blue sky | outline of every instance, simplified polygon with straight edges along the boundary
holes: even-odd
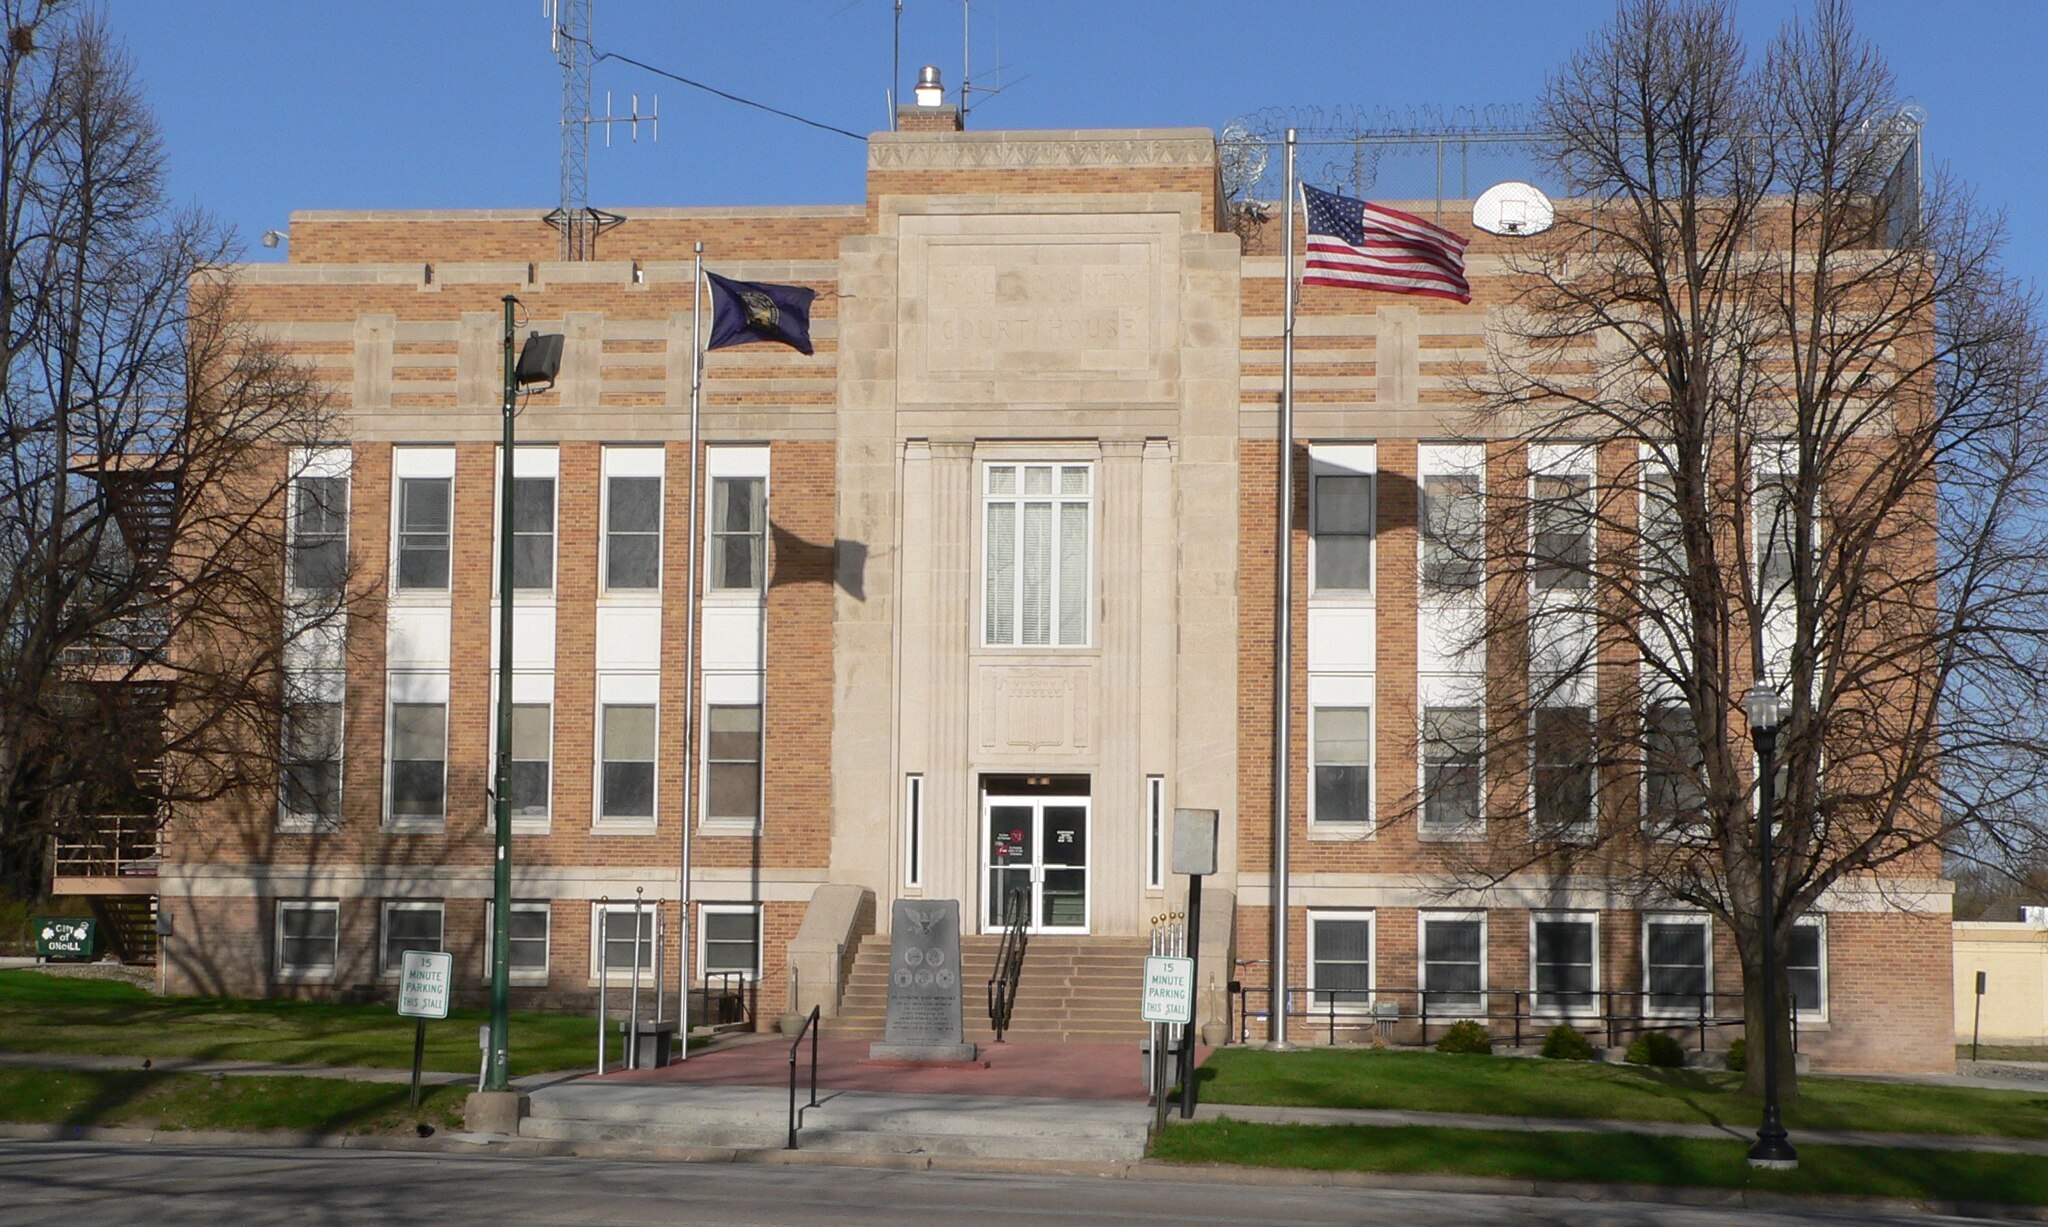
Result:
[[[557,197],[559,82],[540,0],[105,0],[115,30],[127,42],[167,135],[174,192],[235,224],[255,258],[280,258],[254,242],[297,208],[522,207],[545,211]],[[1001,60],[1009,86],[1000,96],[976,99],[971,128],[1214,126],[1267,106],[1442,108],[1528,104],[1548,73],[1612,13],[1607,3],[1481,0],[1397,4],[1386,0],[1272,0],[1258,5],[1197,0],[975,0],[972,60],[977,83]],[[1927,111],[1927,150],[2009,215],[2010,269],[2048,288],[2048,156],[2040,152],[2048,82],[2038,60],[2048,41],[2048,4],[2035,0],[1862,0],[1857,20],[1887,54],[1905,95]],[[658,0],[595,0],[596,45],[859,133],[885,126],[892,0],[765,0],[744,5]],[[596,98],[660,94],[660,141],[593,145],[591,203],[628,213],[637,205],[855,202],[862,196],[863,155],[857,142],[750,111],[613,61],[597,65]],[[902,39],[905,88],[920,63],[936,63],[955,87],[962,63],[960,0],[906,0]],[[1737,12],[1758,46],[1800,5],[1786,0],[1748,0]]]

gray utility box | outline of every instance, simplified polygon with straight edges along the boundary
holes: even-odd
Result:
[[[1177,808],[1174,813],[1171,865],[1172,873],[1196,876],[1210,876],[1217,872],[1217,852],[1219,812],[1213,809]]]
[[[671,1063],[678,1031],[678,1022],[672,1019],[642,1020],[635,1029],[632,1019],[622,1019],[619,1023],[620,1033],[626,1037],[627,1048],[633,1055],[632,1068],[662,1068]]]

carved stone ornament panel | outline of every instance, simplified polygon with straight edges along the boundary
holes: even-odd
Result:
[[[1213,165],[1217,156],[1213,140],[1193,138],[1141,138],[1127,139],[1070,140],[986,139],[937,141],[876,139],[869,143],[868,167],[872,170],[911,169],[1021,169],[1066,167],[1139,168]]]
[[[979,671],[978,746],[984,755],[1086,754],[1093,744],[1092,711],[1093,671],[1084,663],[1068,666],[1038,667],[984,664]]]

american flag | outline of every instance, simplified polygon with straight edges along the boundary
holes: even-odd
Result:
[[[1301,284],[1353,287],[1452,299],[1462,303],[1471,302],[1462,253],[1470,240],[1410,214],[1303,185],[1307,223],[1307,260]]]

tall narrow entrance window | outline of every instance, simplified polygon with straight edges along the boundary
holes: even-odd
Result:
[[[1086,464],[991,464],[985,467],[984,514],[984,643],[989,646],[1086,646],[1089,640],[1091,481],[1091,470]]]
[[[923,857],[922,857],[924,778],[920,773],[906,776],[905,799],[905,885],[910,886],[922,886]]]
[[[1164,885],[1165,837],[1165,777],[1157,775],[1147,776],[1147,809],[1148,817],[1147,888],[1162,889]]]

